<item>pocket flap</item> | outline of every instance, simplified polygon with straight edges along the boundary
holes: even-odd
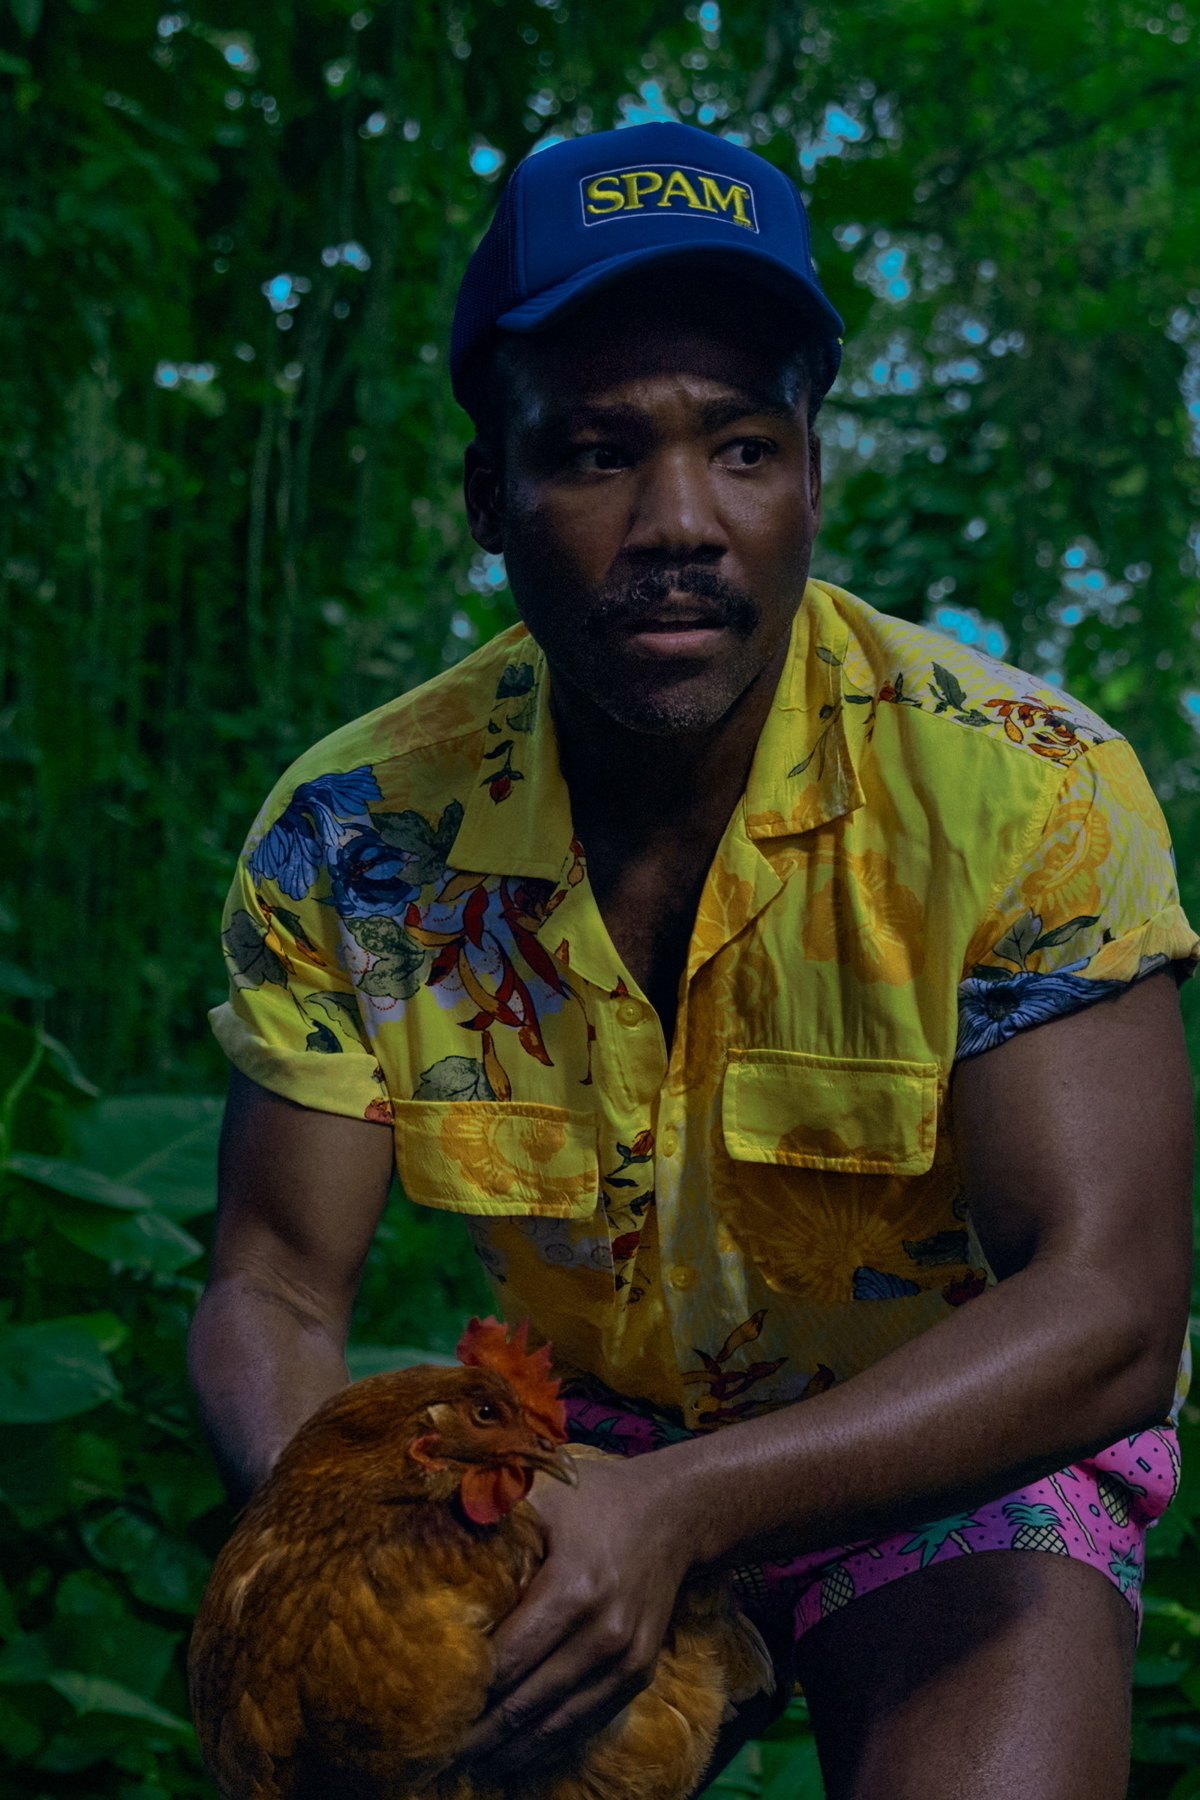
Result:
[[[726,1150],[733,1159],[836,1171],[903,1176],[923,1174],[932,1165],[937,1129],[938,1064],[894,1060],[821,1057],[787,1050],[731,1050],[723,1087],[722,1120]]]
[[[398,1174],[410,1200],[423,1205],[475,1215],[510,1216],[587,1217],[595,1210],[599,1188],[596,1121],[592,1115],[579,1115],[551,1105],[492,1101],[411,1101],[395,1104],[395,1143]]]

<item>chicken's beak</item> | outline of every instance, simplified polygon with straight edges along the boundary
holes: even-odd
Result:
[[[529,1466],[554,1478],[572,1487],[577,1487],[579,1479],[577,1467],[574,1459],[565,1447],[553,1445],[549,1439],[540,1439],[538,1451],[526,1453],[525,1459]]]

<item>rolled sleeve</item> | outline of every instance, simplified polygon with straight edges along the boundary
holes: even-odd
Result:
[[[223,917],[222,943],[230,977],[229,1000],[209,1013],[213,1031],[229,1060],[246,1076],[275,1093],[311,1109],[386,1121],[392,1116],[383,1074],[364,1032],[357,996],[341,961],[338,922],[334,909],[309,898],[297,900],[280,893],[274,879],[256,879],[246,856],[241,857]]]
[[[1168,831],[1160,808],[1132,749],[1121,739],[1100,743],[1067,769],[1035,845],[1006,880],[971,942],[959,987],[959,1059],[980,1054],[1020,1032],[1116,994],[1132,982],[1169,965],[1188,975],[1200,956],[1200,944],[1180,905]]]

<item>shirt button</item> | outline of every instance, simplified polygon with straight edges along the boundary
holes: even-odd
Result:
[[[616,1015],[619,1022],[626,1027],[633,1027],[641,1023],[644,1015],[642,1006],[639,1002],[630,998],[621,1000],[616,1010]]]
[[[670,1286],[677,1291],[684,1291],[688,1289],[694,1284],[696,1277],[695,1267],[691,1265],[676,1265],[669,1270],[668,1279]]]
[[[673,1124],[668,1124],[663,1130],[660,1137],[660,1148],[663,1154],[670,1156],[675,1154],[679,1146],[679,1131]]]

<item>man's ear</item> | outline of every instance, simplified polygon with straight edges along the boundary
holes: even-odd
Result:
[[[469,526],[473,539],[487,552],[497,554],[503,551],[503,525],[502,482],[494,454],[476,439],[467,446],[464,457],[464,495]]]
[[[823,485],[822,456],[821,440],[810,427],[808,444],[809,454],[809,484],[810,504],[816,528],[820,526]]]

